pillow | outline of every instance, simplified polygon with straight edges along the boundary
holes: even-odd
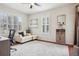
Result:
[[[22,35],[24,38],[24,33],[23,32],[19,32],[19,35]]]
[[[24,31],[24,36],[26,36],[26,31]]]

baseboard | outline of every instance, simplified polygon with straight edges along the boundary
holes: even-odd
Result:
[[[40,40],[38,39],[37,41],[47,42],[50,43],[58,44],[60,43],[50,41],[44,40]],[[61,44],[59,45],[64,45],[68,46],[73,47],[73,45],[69,44]]]
[[[51,43],[58,44],[60,43],[49,41],[45,40],[35,39],[36,40],[31,40],[21,43],[18,44],[22,44],[33,41],[39,41]],[[61,45],[65,45],[71,47],[73,47],[73,45],[69,44],[59,44]],[[17,41],[17,43],[18,43],[18,42]]]

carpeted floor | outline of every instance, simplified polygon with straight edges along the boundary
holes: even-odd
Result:
[[[38,41],[34,41],[26,43],[13,46],[12,47],[12,48],[16,48],[18,50],[16,51],[11,51],[11,56],[68,56],[69,55],[68,46],[55,44],[51,43],[44,42]]]

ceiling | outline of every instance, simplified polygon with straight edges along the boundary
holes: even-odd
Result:
[[[34,6],[31,10],[29,7],[29,3],[4,3],[6,4],[2,4],[4,5],[17,10],[19,11],[27,14],[31,14],[43,11],[55,8],[62,6],[68,5],[68,3],[37,3],[41,6]]]

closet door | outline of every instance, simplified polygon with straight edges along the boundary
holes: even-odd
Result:
[[[79,46],[79,14],[78,12],[77,17],[78,24],[77,27],[77,46]]]
[[[75,25],[75,35],[74,44],[78,46],[79,46],[79,5],[77,5],[76,8],[76,12],[75,16],[76,14]]]

